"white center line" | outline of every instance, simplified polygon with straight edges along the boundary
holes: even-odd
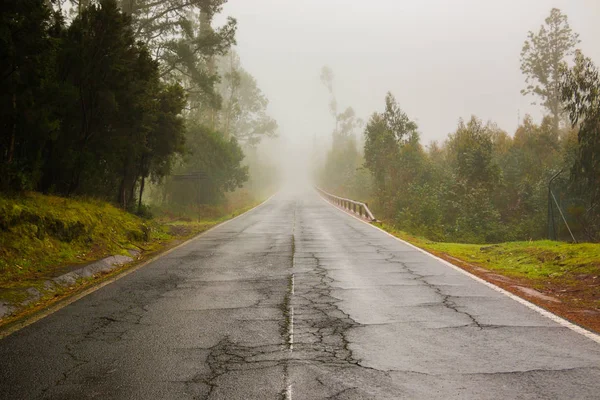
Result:
[[[295,276],[293,272],[295,268],[295,239],[296,217],[296,204],[294,208],[292,231],[292,268],[290,292],[288,302],[288,314],[289,318],[288,331],[288,350],[291,356],[294,345],[294,309],[292,305],[292,299],[295,289]],[[293,386],[289,376],[289,367],[287,363],[285,369],[285,382],[286,386],[285,397],[286,400],[292,400]]]

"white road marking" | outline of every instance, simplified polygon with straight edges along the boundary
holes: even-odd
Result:
[[[290,323],[289,336],[289,340],[290,352],[293,351],[294,341],[294,326],[293,328],[294,322],[294,309],[292,305],[290,308]]]
[[[294,309],[291,304],[295,289],[295,276],[293,272],[295,268],[295,250],[296,246],[295,241],[296,215],[296,202],[294,206],[293,222],[292,227],[292,239],[293,243],[292,256],[292,270],[291,279],[290,296],[288,306],[288,314],[289,318],[288,329],[288,349],[290,356],[293,351],[294,343]],[[286,363],[285,370],[285,383],[286,385],[285,400],[292,400],[293,392],[293,385],[289,377],[289,365]]]
[[[468,272],[453,264],[430,253],[410,243],[403,240],[380,228],[353,215],[340,209],[319,195],[320,199],[335,209],[344,214],[356,219],[361,222],[371,227],[380,231],[389,236],[414,249],[435,259],[445,265],[473,279],[478,282],[483,284],[492,289],[503,294],[547,318],[575,332],[580,334],[593,341],[600,344],[600,335],[594,333],[586,329],[568,321],[512,293]]]

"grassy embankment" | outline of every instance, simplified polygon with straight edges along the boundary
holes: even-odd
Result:
[[[143,219],[119,209],[108,203],[89,199],[69,199],[32,193],[13,198],[0,197],[0,300],[15,304],[28,298],[27,289],[33,287],[41,290],[47,280],[109,255],[129,255],[128,250],[140,251],[143,258],[171,247],[251,208],[259,203],[246,194],[237,196],[225,207],[205,207],[200,210],[185,210],[176,214],[163,212],[153,219]],[[93,279],[83,283],[79,287],[93,285]],[[53,296],[60,297],[66,293],[54,293]],[[42,303],[49,299],[45,298],[35,303]]]
[[[600,244],[594,243],[574,244],[544,240],[540,241],[528,241],[481,245],[477,244],[444,243],[431,241],[424,238],[416,237],[394,229],[384,223],[376,223],[376,225],[400,238],[459,266],[481,277],[593,330],[600,331]],[[521,287],[532,288],[540,292],[541,296],[523,291]],[[545,299],[545,295],[556,300]]]

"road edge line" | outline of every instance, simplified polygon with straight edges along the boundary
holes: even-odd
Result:
[[[139,264],[127,269],[119,274],[71,296],[51,305],[46,309],[33,314],[29,317],[25,317],[23,321],[17,322],[5,329],[0,331],[0,341],[11,335],[45,318],[79,300],[110,284],[111,284],[173,252],[178,249],[187,245],[210,232],[254,211],[260,208],[272,199],[278,193],[275,193],[261,203],[250,209],[234,217],[221,222],[183,242]]]
[[[431,257],[445,265],[500,293],[501,293],[549,319],[599,344],[600,344],[600,335],[593,332],[571,322],[531,302],[485,280],[421,248],[395,236],[388,232],[339,208],[329,202],[317,193],[320,199],[336,210],[361,222],[375,229],[380,231],[389,236],[414,249]]]

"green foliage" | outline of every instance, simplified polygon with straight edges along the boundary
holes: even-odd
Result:
[[[136,244],[145,248],[158,228],[156,224],[148,223],[109,204],[94,200],[75,200],[29,193],[12,198],[0,197],[0,283],[25,279],[31,279],[38,274],[51,272],[51,268],[58,268],[70,264],[78,264],[112,254],[128,254],[126,249],[137,249]]]
[[[215,59],[228,53],[235,42],[237,23],[232,17],[222,26],[217,28],[212,27],[213,18],[221,9],[226,0],[177,0],[166,2],[161,2],[142,0],[133,5],[132,18],[136,33],[142,38],[160,63],[160,76],[167,81],[175,81],[181,83],[186,90],[192,117],[197,121],[201,121],[215,130],[217,120],[215,112],[221,109],[223,100],[216,87],[220,79]]]
[[[238,55],[232,49],[227,55],[219,59],[219,68],[222,72],[222,79],[218,88],[223,101],[223,105],[220,115],[220,127],[226,138],[234,136],[241,145],[257,146],[263,138],[276,136],[277,122],[267,114],[268,100],[259,88],[255,79],[247,71],[243,69]]]
[[[574,156],[575,161],[571,173],[574,184],[579,186],[580,192],[587,194],[589,201],[589,218],[594,226],[592,235],[597,238],[600,234],[600,160],[598,156],[600,152],[600,77],[598,69],[590,59],[584,56],[581,52],[577,52],[574,66],[570,70],[563,68],[562,95],[571,123],[579,128],[578,139],[578,147]]]
[[[175,170],[180,174],[195,174],[202,173],[200,179],[182,182],[171,180],[164,187],[164,201],[179,204],[215,204],[223,201],[225,193],[231,192],[240,187],[248,180],[248,167],[241,164],[244,158],[243,152],[235,138],[225,139],[220,132],[214,131],[205,126],[191,123],[187,130],[187,146],[188,152],[184,158],[182,164]]]
[[[353,137],[346,140],[339,140],[331,149],[328,153],[326,159],[321,175],[320,183],[324,187],[343,196],[351,196],[361,190],[354,184],[357,184],[357,176],[362,163],[362,158],[357,148],[356,142]]]
[[[242,166],[244,155],[236,140],[255,145],[262,136],[273,136],[277,124],[266,115],[267,100],[258,88],[254,79],[236,63],[224,80],[231,84],[230,113],[217,115],[222,103],[219,84],[220,80],[216,60],[228,53],[235,42],[236,22],[230,18],[222,27],[212,28],[213,17],[221,10],[225,0],[176,0],[167,2],[119,0],[95,0],[72,2],[68,24],[62,14],[50,10],[50,2],[43,0],[25,0],[3,5],[0,51],[2,57],[0,99],[0,192],[34,190],[66,196],[91,196],[117,203],[124,209],[148,217],[152,215],[142,202],[147,183],[157,186],[175,169],[180,173],[201,172],[206,178],[199,191],[174,190],[173,196],[185,201],[218,203],[224,200],[224,194],[241,186],[248,179],[248,168]],[[223,135],[217,127],[218,120],[227,120],[227,130]]]
[[[27,189],[35,188],[40,177],[39,167],[42,162],[42,149],[46,139],[58,127],[59,122],[53,114],[57,106],[49,102],[56,92],[56,67],[55,63],[58,41],[56,36],[61,27],[62,22],[60,16],[51,14],[44,0],[3,1],[0,17],[0,100],[0,191]]]
[[[51,14],[44,1],[28,1],[12,8],[4,32],[2,49],[12,66],[6,70],[7,90],[2,95],[3,148],[7,149],[0,161],[2,176],[2,189],[31,189],[65,195],[78,194],[91,195],[118,202],[123,208],[132,209],[137,189],[141,199],[145,178],[160,179],[170,172],[174,155],[184,151],[184,123],[180,115],[185,105],[185,94],[180,86],[162,83],[159,76],[159,66],[145,46],[136,41],[129,16],[121,12],[114,0],[103,0],[83,8],[66,28],[60,14]],[[28,26],[21,26],[17,21],[29,21]],[[24,42],[17,46],[16,40]]]
[[[392,215],[397,208],[394,200],[399,192],[413,181],[415,177],[406,170],[402,159],[419,159],[418,155],[419,151],[417,126],[398,106],[392,94],[388,93],[385,100],[385,112],[373,114],[366,127],[364,151],[365,157],[365,165],[372,173],[377,197],[385,215]]]
[[[548,110],[553,117],[554,128],[557,132],[562,109],[560,91],[560,73],[561,65],[566,57],[573,54],[575,47],[579,42],[578,35],[572,31],[566,17],[559,9],[553,8],[545,21],[545,25],[541,26],[538,33],[529,32],[528,37],[523,46],[521,54],[521,70],[525,74],[527,86],[522,92],[524,95],[531,94],[538,96],[542,101],[542,105]]]
[[[338,106],[333,87],[334,73],[329,67],[324,66],[321,71],[321,81],[327,89],[330,96],[330,112],[335,121],[335,127],[332,133],[332,139],[331,148],[326,155],[325,163],[319,172],[319,184],[328,190],[343,196],[360,199],[367,202],[370,192],[370,176],[362,166],[364,161],[356,139],[356,129],[363,125],[363,121],[356,117],[356,113],[352,107],[348,107],[342,112],[338,114]]]
[[[600,301],[596,279],[600,270],[600,243],[586,243],[574,244],[547,240],[506,242],[490,245],[440,242],[413,236],[382,223],[378,223],[379,226],[398,237],[447,260],[463,267],[478,275],[486,270],[514,279],[514,284],[530,287],[560,298],[561,303],[575,308],[596,309],[600,306]],[[485,277],[494,279],[499,276],[490,274]]]
[[[242,194],[235,196],[227,206],[208,207],[195,211],[193,215],[174,215],[158,208],[151,211],[157,215],[153,220],[140,218],[99,200],[65,198],[29,192],[10,197],[0,196],[0,301],[19,302],[28,299],[27,288],[36,287],[45,294],[45,282],[48,280],[106,256],[120,254],[130,256],[129,249],[149,254],[163,250],[176,240],[181,241],[206,230],[249,209],[257,204],[253,198]],[[145,205],[140,211],[146,215],[150,210]],[[49,292],[48,296],[54,296],[56,292]]]
[[[586,274],[597,275],[600,261],[600,244],[594,243],[573,244],[546,240],[509,242],[483,246],[478,244],[462,243],[445,243],[433,241],[420,237],[415,237],[384,224],[378,224],[384,229],[399,237],[435,254],[443,254],[499,272],[505,275],[517,278],[527,278],[540,282],[544,282],[551,278],[560,278],[575,279],[579,276]]]
[[[466,125],[461,119],[457,131],[451,135],[448,141],[449,153],[452,157],[450,161],[456,171],[457,179],[463,183],[468,187],[484,187],[492,189],[498,182],[500,178],[500,172],[498,167],[493,160],[493,149],[492,132],[489,126],[484,126],[480,120],[473,116]]]
[[[332,192],[359,199],[375,198],[371,206],[377,216],[399,229],[438,240],[474,243],[492,243],[505,241],[538,239],[546,237],[553,218],[558,227],[557,236],[563,238],[567,232],[561,217],[549,213],[549,184],[552,177],[552,193],[571,229],[579,239],[598,240],[600,228],[600,148],[600,80],[598,71],[591,61],[577,52],[574,67],[569,70],[564,63],[579,42],[578,35],[571,30],[566,17],[557,9],[553,9],[538,33],[530,32],[521,52],[521,70],[526,76],[527,87],[522,93],[537,95],[550,114],[537,126],[528,115],[512,137],[492,123],[484,123],[474,116],[467,122],[460,120],[457,128],[443,144],[434,143],[426,149],[420,144],[417,125],[402,111],[391,94],[386,95],[384,112],[372,115],[364,131],[364,166],[371,176],[372,193],[357,197],[349,188],[355,188],[359,179],[357,163],[361,156],[352,141],[348,143],[344,131],[353,131],[355,117],[352,108],[340,114],[334,92],[334,73],[329,67],[322,67],[321,80],[331,95],[330,112],[336,120],[332,146],[321,174],[321,183]],[[559,123],[565,105],[574,129],[561,128]],[[570,169],[572,173],[571,183],[559,172]]]
[[[552,118],[545,118],[541,125],[535,125],[527,115],[513,138],[490,123],[484,124],[474,116],[466,123],[460,120],[457,128],[442,145],[434,143],[426,150],[420,144],[416,127],[388,95],[385,114],[374,114],[365,130],[365,165],[373,176],[376,202],[373,208],[377,216],[393,224],[394,228],[441,241],[454,241],[470,243],[493,243],[511,240],[535,239],[544,238],[547,232],[548,182],[557,171],[571,166],[578,147],[573,138],[573,131],[555,132]],[[569,191],[568,182],[559,179],[554,182],[553,190],[560,201],[570,225],[580,237],[586,230],[580,200]]]

